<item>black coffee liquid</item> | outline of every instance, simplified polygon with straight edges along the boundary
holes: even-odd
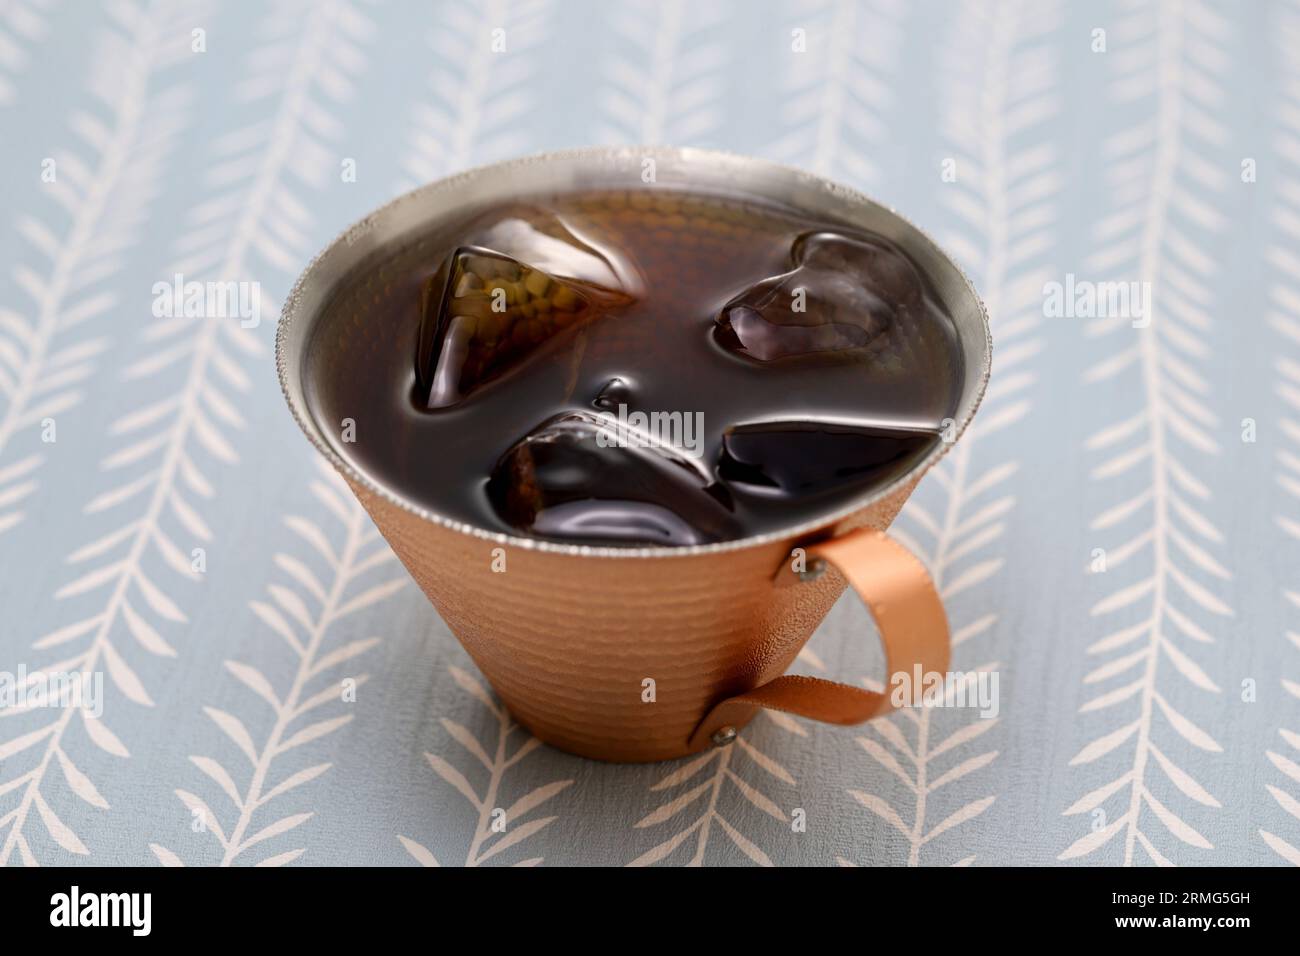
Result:
[[[935,445],[959,398],[963,369],[954,326],[911,259],[884,238],[762,203],[650,187],[630,192],[577,192],[484,208],[360,271],[328,308],[307,356],[309,399],[325,427],[338,423],[335,444],[357,467],[437,513],[478,527],[568,542],[626,546],[703,544],[775,531],[825,514],[900,476]]]

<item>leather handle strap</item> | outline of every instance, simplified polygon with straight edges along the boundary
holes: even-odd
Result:
[[[863,529],[806,548],[807,567],[813,569],[819,560],[831,564],[841,572],[867,606],[878,627],[885,653],[887,677],[903,671],[911,674],[918,664],[922,673],[947,673],[950,649],[948,623],[942,602],[926,569],[912,553],[880,531]],[[762,707],[834,724],[858,724],[892,709],[888,678],[883,694],[815,677],[784,675],[715,705],[693,733],[689,744],[698,748],[720,731],[718,742],[725,742],[727,728],[742,726]],[[780,586],[797,586],[801,579],[790,561],[785,561],[774,583]]]

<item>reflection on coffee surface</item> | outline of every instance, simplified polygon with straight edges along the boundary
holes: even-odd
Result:
[[[780,530],[835,510],[905,473],[937,443],[961,391],[963,368],[954,325],[912,260],[884,237],[754,201],[650,187],[629,192],[575,192],[484,208],[365,271],[331,303],[308,357],[312,400],[324,422],[352,422],[337,447],[363,471],[432,511],[481,528],[568,542],[627,546],[705,544]]]

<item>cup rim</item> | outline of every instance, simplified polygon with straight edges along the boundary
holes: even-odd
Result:
[[[728,151],[690,147],[646,146],[586,146],[545,152],[473,167],[428,183],[397,196],[344,229],[311,259],[295,282],[282,307],[275,340],[276,369],[281,389],[291,414],[314,448],[351,482],[419,518],[460,533],[505,546],[578,557],[645,558],[689,557],[739,551],[797,538],[827,529],[887,498],[925,474],[962,437],[983,400],[991,372],[992,342],[988,310],[964,269],[926,232],[891,206],[880,203],[855,188],[790,165]],[[640,160],[711,162],[757,170],[827,191],[837,200],[848,205],[875,207],[905,227],[960,279],[966,295],[975,305],[983,335],[982,360],[969,404],[957,425],[953,441],[942,441],[899,477],[817,517],[761,534],[702,545],[622,547],[565,543],[495,531],[450,518],[402,495],[348,462],[326,439],[308,405],[300,377],[306,331],[322,310],[304,305],[306,288],[320,279],[329,258],[345,245],[349,247],[408,205],[470,183],[491,173],[505,174],[542,164],[627,160]],[[293,351],[292,374],[289,335],[299,324],[304,328]],[[348,269],[325,281],[327,286],[335,285],[350,273]],[[967,333],[958,328],[958,341]],[[969,376],[977,370],[964,369]]]

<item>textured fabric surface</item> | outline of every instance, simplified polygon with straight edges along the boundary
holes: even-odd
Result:
[[[77,707],[0,711],[0,863],[685,864],[1300,863],[1300,7],[1293,3],[733,2],[243,3],[14,1],[0,11],[0,672],[85,670],[103,676],[102,718],[87,720]],[[860,186],[931,231],[968,270],[994,316],[993,386],[972,431],[922,484],[894,527],[939,578],[955,631],[954,668],[997,674],[997,717],[957,707],[904,712],[860,729],[758,718],[733,746],[674,764],[609,767],[536,746],[511,721],[350,496],[321,466],[283,407],[270,356],[277,303],[312,253],[354,219],[407,187],[480,162],[590,142],[696,144],[778,159]],[[797,669],[853,682],[874,679],[881,660],[867,614],[850,594],[831,610]],[[174,277],[259,283],[262,324],[156,316],[154,285]],[[1150,290],[1149,308],[1113,315],[1078,291],[1109,281]]]

